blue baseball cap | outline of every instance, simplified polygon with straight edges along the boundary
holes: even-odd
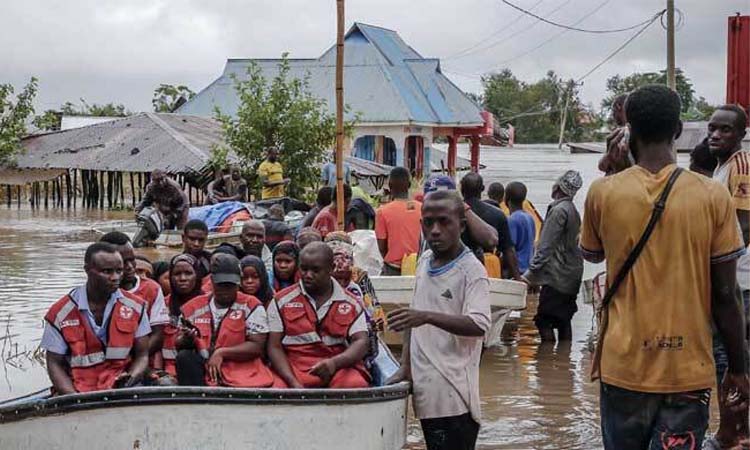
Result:
[[[425,182],[423,191],[425,195],[439,190],[456,190],[456,184],[454,180],[450,177],[446,175],[433,175],[428,178]]]

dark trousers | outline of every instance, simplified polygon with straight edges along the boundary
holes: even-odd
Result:
[[[176,360],[176,368],[178,384],[182,386],[205,386],[205,362],[201,356],[194,350],[180,350],[177,355]]]
[[[400,267],[397,267],[384,263],[382,268],[381,275],[382,276],[399,276],[401,275],[401,271]]]
[[[479,424],[472,417],[470,413],[468,413],[458,416],[424,419],[420,421],[425,440],[427,450],[474,450],[479,430]]]
[[[600,407],[601,411],[601,424],[604,447],[607,450],[684,450],[701,448],[708,424],[709,414],[710,390],[668,394],[645,393],[632,391],[601,383]]]

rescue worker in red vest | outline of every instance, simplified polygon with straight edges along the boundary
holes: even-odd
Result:
[[[333,252],[324,242],[314,242],[307,245],[300,254],[300,281],[276,294],[267,309],[269,326],[268,356],[277,374],[291,388],[329,387],[334,388],[360,388],[369,386],[370,377],[362,362],[368,350],[368,329],[363,309],[355,298],[349,294],[332,278],[333,264]]]
[[[119,288],[123,271],[122,257],[112,245],[100,242],[88,246],[85,255],[86,284],[74,289],[52,305],[45,317],[45,328],[40,347],[46,350],[46,363],[49,376],[56,394],[65,394],[133,386],[141,382],[148,365],[148,355],[150,327],[146,303],[139,298]]]
[[[122,232],[115,231],[107,233],[101,237],[100,242],[105,242],[114,246],[121,255],[123,262],[123,270],[120,285],[121,289],[137,296],[146,302],[150,325],[152,330],[149,340],[149,352],[151,356],[161,351],[164,335],[164,327],[169,321],[169,317],[161,287],[158,283],[150,279],[140,277],[136,272],[136,256],[130,238]]]
[[[240,292],[241,272],[239,260],[232,255],[219,253],[212,257],[210,268],[214,292],[194,298],[181,307],[182,328],[177,338],[178,353],[176,360],[177,377],[179,384],[195,386],[270,387],[274,385],[274,374],[264,363],[263,358],[268,331],[266,312],[258,299]]]

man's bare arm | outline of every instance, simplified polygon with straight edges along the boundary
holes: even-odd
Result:
[[[76,391],[72,379],[68,373],[68,364],[64,355],[62,355],[47,351],[46,354],[46,363],[48,375],[57,394],[62,395],[75,393]]]

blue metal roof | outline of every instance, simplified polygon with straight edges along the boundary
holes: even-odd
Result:
[[[347,119],[352,119],[358,112],[360,124],[386,123],[401,124],[421,124],[437,126],[478,126],[483,124],[480,108],[441,72],[439,59],[426,59],[405,43],[395,31],[356,22],[345,36],[344,96],[350,110]],[[212,117],[216,106],[225,114],[236,115],[239,100],[236,94],[231,76],[246,79],[247,69],[253,62],[259,66],[267,80],[273,78],[278,72],[279,59],[229,59],[221,76],[180,108],[177,113]],[[308,76],[310,92],[326,101],[331,112],[335,112],[335,45],[317,59],[289,59],[290,76],[298,78]]]

